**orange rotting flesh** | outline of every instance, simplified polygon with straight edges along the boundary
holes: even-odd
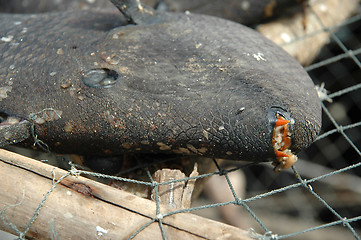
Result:
[[[288,125],[291,121],[285,119],[281,116],[277,114],[277,120],[273,130],[273,133],[272,142],[276,157],[276,159],[273,163],[274,167],[275,166],[274,170],[277,172],[281,171],[281,170],[290,168],[297,160],[297,156],[293,154],[289,148],[291,145],[291,138]]]

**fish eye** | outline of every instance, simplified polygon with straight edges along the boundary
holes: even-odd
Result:
[[[96,88],[107,88],[111,87],[116,84],[119,80],[119,75],[116,71],[106,68],[95,68],[97,69],[92,69],[82,75],[82,79],[83,83],[89,87]]]

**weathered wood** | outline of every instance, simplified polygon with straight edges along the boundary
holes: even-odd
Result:
[[[40,210],[38,217],[27,232],[27,236],[39,239],[51,239],[51,226],[59,239],[127,239],[144,225],[151,222],[156,216],[156,206],[154,202],[138,197],[126,192],[80,176],[69,175],[62,180],[51,193]],[[0,200],[1,218],[7,217],[20,231],[24,230],[39,204],[52,186],[54,182],[69,172],[8,151],[0,149]],[[188,213],[179,213],[162,218],[165,236],[169,239],[250,239],[248,232],[237,228]],[[140,232],[134,239],[161,239],[162,237],[158,222],[154,222]],[[10,232],[16,232],[0,220],[0,229]],[[174,210],[162,206],[159,211],[164,214]],[[102,229],[106,230],[101,237]]]
[[[155,200],[157,196],[160,203],[171,208],[177,209],[186,208],[190,208],[191,204],[192,193],[195,185],[195,179],[187,181],[175,182],[169,184],[163,185],[159,185],[157,188],[157,195],[154,187],[153,191],[152,189],[151,199]],[[156,171],[153,175],[153,180],[159,183],[185,179],[186,175],[178,169],[161,169]],[[197,169],[197,164],[195,164],[193,172],[191,173],[189,177],[194,177],[199,175]]]

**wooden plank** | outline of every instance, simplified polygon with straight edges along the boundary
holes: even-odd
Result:
[[[41,209],[37,218],[27,233],[28,237],[39,239],[51,239],[51,227],[55,226],[57,236],[61,239],[127,239],[145,224],[150,223],[156,214],[156,207],[153,201],[141,198],[126,192],[80,176],[66,176],[49,196]],[[1,217],[7,216],[13,224],[23,231],[47,192],[53,186],[53,175],[55,181],[69,173],[63,170],[23,156],[4,150],[0,149],[0,201],[0,209],[7,208]],[[168,239],[251,239],[248,232],[237,228],[188,213],[179,213],[163,218],[164,232]],[[154,222],[139,233],[134,239],[162,239],[159,223]],[[0,221],[0,229],[13,233],[13,230]],[[161,213],[167,213],[175,210],[161,206]],[[96,230],[103,229],[107,231],[100,237],[101,231]],[[21,203],[14,207],[7,207],[17,203]],[[24,192],[24,199],[21,198]]]

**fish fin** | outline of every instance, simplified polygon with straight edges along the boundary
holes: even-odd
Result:
[[[163,12],[159,12],[148,6],[144,4],[139,0],[111,0],[111,1],[120,11],[127,19],[129,23],[139,25],[146,25],[161,22],[163,22],[165,14]]]

